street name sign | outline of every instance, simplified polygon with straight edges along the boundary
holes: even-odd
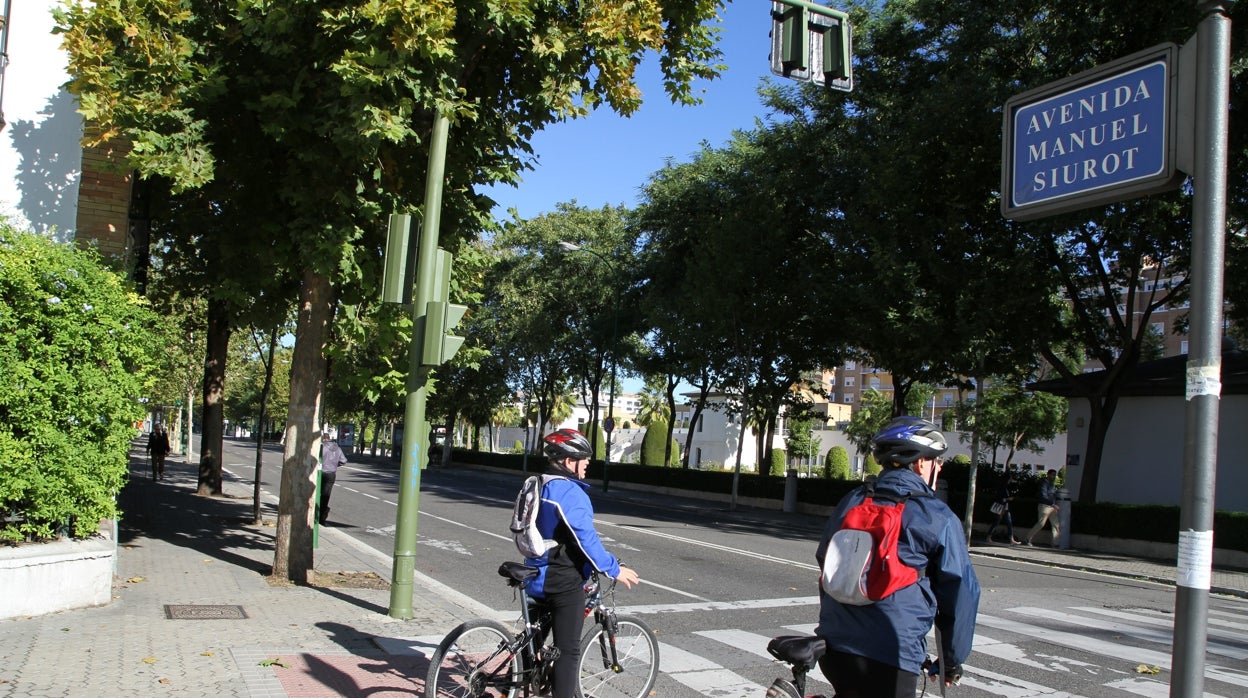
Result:
[[[1029,220],[1151,194],[1177,187],[1183,178],[1176,165],[1176,143],[1179,87],[1178,46],[1169,42],[1009,98],[1004,107],[1001,210],[1004,217],[1016,220]]]

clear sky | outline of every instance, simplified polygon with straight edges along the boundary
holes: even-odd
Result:
[[[635,206],[642,186],[668,162],[688,162],[705,141],[715,147],[723,145],[734,130],[749,130],[766,114],[756,92],[762,78],[770,75],[769,58],[771,20],[769,0],[735,0],[723,10],[719,43],[725,67],[718,79],[695,84],[704,102],[696,106],[673,106],[663,89],[657,60],[650,58],[639,67],[638,78],[644,101],[639,111],[627,119],[603,108],[586,117],[553,125],[534,137],[533,146],[537,159],[533,170],[525,172],[519,187],[496,187],[488,193],[499,204],[494,213],[499,219],[509,218],[507,211],[514,207],[521,218],[531,218],[554,209],[557,203],[576,201],[577,205],[594,208],[609,205]],[[638,392],[642,383],[637,378],[621,378],[621,391]]]
[[[764,113],[756,92],[761,78],[769,75],[770,0],[735,0],[723,10],[719,43],[726,67],[719,79],[697,84],[704,102],[697,106],[674,106],[663,91],[657,60],[649,59],[639,67],[638,78],[645,102],[631,118],[619,117],[608,109],[600,109],[585,118],[555,124],[534,136],[533,145],[537,159],[534,170],[525,172],[519,188],[499,187],[489,191],[498,204],[496,217],[507,218],[507,210],[514,207],[523,219],[554,210],[556,203],[575,200],[578,205],[595,208],[605,205],[636,205],[640,187],[668,161],[688,162],[704,140],[714,146],[723,145],[734,129],[750,129]]]

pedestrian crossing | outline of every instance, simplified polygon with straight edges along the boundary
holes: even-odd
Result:
[[[1139,696],[1160,698],[1169,695],[1170,642],[1173,619],[1168,614],[1145,608],[1101,608],[1085,606],[1051,609],[1022,606],[980,615],[972,655],[964,666],[964,678],[956,690],[958,696],[1054,697]],[[788,667],[771,659],[765,649],[770,638],[781,634],[812,634],[813,623],[770,628],[702,630],[674,638],[660,633],[661,681],[671,681],[692,695],[720,698],[758,698],[775,677],[788,677]],[[1248,696],[1248,629],[1245,616],[1232,610],[1210,610],[1208,628],[1208,657],[1205,667],[1205,696]],[[832,694],[817,669],[809,678],[808,694]]]

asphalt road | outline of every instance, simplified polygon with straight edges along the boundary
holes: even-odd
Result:
[[[722,505],[688,499],[631,493],[617,489],[609,494],[592,491],[600,532],[609,549],[640,573],[643,584],[616,597],[621,612],[639,615],[656,630],[662,644],[662,673],[655,695],[667,697],[758,696],[785,668],[765,655],[766,640],[776,635],[810,633],[818,617],[814,552],[824,522],[816,517],[750,510],[729,511]],[[974,558],[983,591],[974,652],[957,695],[1001,695],[1168,696],[1168,673],[1150,674],[1151,666],[1168,665],[1174,590],[1161,585],[981,557]],[[483,603],[501,615],[511,615],[515,600],[495,572],[500,562],[518,558],[507,529],[519,475],[436,468],[423,471],[419,504],[417,570]],[[340,468],[331,503],[330,524],[386,555],[393,555],[398,483],[397,463],[350,463]],[[1248,695],[1248,602],[1217,598],[1211,600],[1209,661],[1205,688],[1211,695]],[[251,480],[255,445],[228,441],[226,468],[244,480]],[[280,454],[272,450],[265,456],[264,490],[278,493]],[[816,681],[809,692],[831,689]]]

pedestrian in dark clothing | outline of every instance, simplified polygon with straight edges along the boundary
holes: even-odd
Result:
[[[1015,536],[1012,524],[1012,517],[1009,503],[1013,498],[1012,486],[1013,482],[1013,473],[1007,471],[999,483],[995,493],[992,508],[996,516],[995,520],[988,531],[987,536],[988,542],[993,542],[993,536],[998,526],[1004,524],[1008,535],[1008,542],[1013,545],[1017,545],[1021,543]]]
[[[153,480],[163,479],[166,455],[171,451],[171,447],[167,432],[163,424],[157,424],[149,435],[146,451],[150,454]]]

